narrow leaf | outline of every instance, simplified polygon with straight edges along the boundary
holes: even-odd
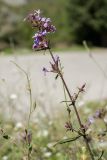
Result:
[[[76,140],[81,137],[80,134],[79,136],[71,138],[64,139],[57,142],[54,146],[56,146],[58,144],[68,143]]]

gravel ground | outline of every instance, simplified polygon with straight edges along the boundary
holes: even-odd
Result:
[[[7,111],[12,112],[14,112],[10,109],[15,106],[19,112],[21,111],[25,112],[28,108],[29,99],[28,98],[27,83],[25,75],[11,62],[11,60],[17,63],[21,67],[28,73],[31,80],[32,92],[33,96],[33,100],[38,99],[38,103],[46,107],[42,108],[45,111],[51,110],[53,105],[54,106],[62,100],[63,100],[63,96],[62,85],[60,79],[56,80],[54,79],[55,75],[51,73],[47,73],[45,77],[42,71],[43,66],[48,67],[49,67],[50,56],[46,54],[47,55],[42,55],[42,53],[38,54],[30,53],[32,54],[26,55],[18,55],[4,56],[0,56],[0,97],[1,95],[0,101],[0,105],[7,108],[7,105],[12,107]],[[97,100],[107,98],[107,78],[103,75],[101,71],[92,59],[85,52],[83,53],[76,52],[71,54],[72,53],[68,52],[66,53],[60,54],[60,58],[63,66],[64,66],[64,76],[69,88],[70,88],[71,93],[75,92],[76,91],[78,86],[80,86],[85,83],[86,83],[86,91],[82,96],[82,101],[89,100]],[[94,53],[93,55],[96,60],[107,74],[107,54],[104,52],[101,53]],[[17,106],[16,104],[17,101]]]

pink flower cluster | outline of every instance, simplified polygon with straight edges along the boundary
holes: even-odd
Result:
[[[48,41],[46,35],[47,37],[47,34],[55,32],[56,30],[55,26],[52,25],[51,20],[50,18],[46,18],[41,16],[41,11],[39,10],[35,10],[34,12],[29,14],[26,18],[25,20],[26,20],[31,23],[31,24],[33,28],[37,28],[38,29],[37,33],[33,36],[34,40],[33,49],[42,50],[40,49],[45,49],[49,48],[49,46]]]

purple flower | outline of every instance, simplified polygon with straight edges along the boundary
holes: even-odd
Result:
[[[39,31],[43,32],[45,29],[47,32],[48,33],[55,32],[56,30],[55,25],[54,27],[51,23],[51,19],[50,18],[42,17],[41,14],[40,10],[35,10],[34,12],[29,14],[27,17],[27,18],[24,19],[31,23],[32,26],[38,28]]]
[[[35,10],[34,12],[29,14],[24,20],[27,20],[30,24],[31,22],[32,27],[38,27],[40,23],[41,18],[40,14],[40,10]]]
[[[26,20],[31,24],[33,28],[37,28],[38,29],[37,33],[33,36],[34,40],[33,49],[47,49],[48,47],[48,45],[47,34],[52,33],[56,31],[56,29],[54,25],[53,26],[50,18],[42,17],[41,15],[41,11],[39,10],[34,10],[32,14],[31,12],[25,19]]]
[[[43,16],[41,19],[41,22],[45,22],[46,20],[45,16],[44,18]]]
[[[48,27],[48,23],[46,21],[43,26],[46,28]]]
[[[100,110],[97,110],[94,115],[95,118],[99,118],[100,114]]]
[[[90,116],[88,120],[89,124],[93,124],[95,120],[93,116]]]
[[[42,32],[40,32],[36,33],[33,37],[34,39],[33,49],[44,49],[48,48],[48,41],[47,41],[45,36],[46,32],[46,31]]]
[[[87,130],[91,124],[92,124],[96,121],[95,120],[93,116],[90,116],[87,121],[84,125],[84,129]]]

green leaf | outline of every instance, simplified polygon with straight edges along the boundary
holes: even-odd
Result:
[[[72,138],[70,138],[64,139],[57,142],[54,146],[56,146],[58,144],[68,143],[76,140],[81,137],[80,135]]]

